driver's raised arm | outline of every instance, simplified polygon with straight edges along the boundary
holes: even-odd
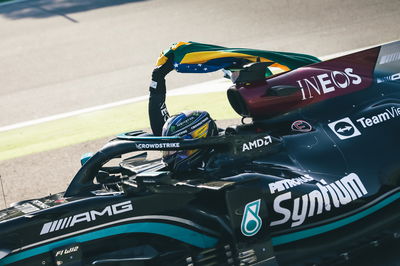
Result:
[[[152,79],[149,90],[150,90],[149,103],[148,107],[149,117],[151,128],[154,135],[161,136],[162,128],[165,122],[169,118],[169,114],[165,103],[166,93],[166,87],[165,76],[174,69],[173,62],[173,54],[169,54],[165,63],[155,68],[152,73]]]

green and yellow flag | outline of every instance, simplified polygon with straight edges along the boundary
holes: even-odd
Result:
[[[261,50],[241,48],[229,48],[215,45],[192,42],[179,42],[174,44],[168,49],[162,52],[157,62],[157,66],[163,65],[167,60],[167,56],[174,54],[174,68],[177,72],[188,73],[203,73],[215,71],[222,69],[230,70],[235,69],[239,69],[244,65],[253,62],[265,62],[269,63],[268,68],[274,69],[278,69],[282,72],[298,68],[307,65],[320,62],[318,58],[310,55],[295,53],[267,51]],[[267,71],[267,76],[271,75],[271,71]]]

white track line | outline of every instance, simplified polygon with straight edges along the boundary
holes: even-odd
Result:
[[[0,128],[0,132],[3,132],[24,127],[35,125],[64,118],[66,118],[86,113],[102,110],[119,106],[133,103],[147,100],[148,96],[146,95],[127,99],[107,104],[95,106],[74,111],[70,112],[63,113],[42,118],[18,123],[1,127]],[[221,91],[226,91],[232,83],[226,79],[220,79],[187,86],[169,91],[167,93],[168,96],[188,95],[193,94],[202,94]]]

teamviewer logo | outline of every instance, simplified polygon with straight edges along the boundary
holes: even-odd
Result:
[[[328,125],[331,129],[341,140],[350,138],[361,135],[360,131],[358,130],[351,120],[347,117],[342,119],[328,124]]]

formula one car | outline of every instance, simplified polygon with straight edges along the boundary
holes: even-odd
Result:
[[[142,131],[125,133],[112,140],[96,153],[81,160],[83,164],[65,192],[38,199],[20,202],[0,212],[0,265],[279,265],[331,265],[349,262],[358,254],[379,245],[394,248],[399,247],[400,227],[400,122],[400,41],[329,60],[291,68],[282,73],[265,76],[271,61],[258,59],[229,72],[236,83],[228,89],[228,98],[234,110],[241,115],[252,119],[252,123],[228,127],[216,136],[200,139],[183,139],[179,137],[156,137]],[[210,160],[200,170],[178,175],[168,170],[162,160],[147,158],[147,151],[189,150],[203,148],[212,149]]]

